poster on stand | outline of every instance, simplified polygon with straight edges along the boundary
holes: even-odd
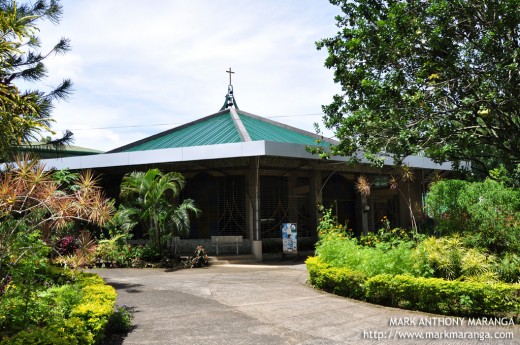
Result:
[[[297,252],[297,224],[295,223],[282,223],[282,231],[283,251],[284,253],[288,253]]]

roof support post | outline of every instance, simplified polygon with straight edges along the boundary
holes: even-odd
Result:
[[[312,220],[312,224],[315,224],[315,229],[317,229],[321,215],[318,206],[323,205],[322,180],[322,176],[321,171],[316,168],[313,168],[311,173],[310,184],[310,193],[311,191],[310,205],[309,206],[312,211],[311,214],[313,218]],[[317,236],[317,232],[315,235]]]
[[[262,246],[260,210],[260,187],[259,164],[259,156],[250,158],[250,162],[248,178],[249,183],[248,191],[250,202],[249,212],[250,232],[252,251],[258,262],[262,262]]]

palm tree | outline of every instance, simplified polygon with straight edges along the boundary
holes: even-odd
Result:
[[[122,181],[120,194],[122,198],[126,203],[127,207],[135,209],[141,225],[149,234],[152,245],[157,249],[164,250],[175,235],[185,234],[190,231],[190,214],[198,215],[201,211],[196,208],[193,200],[187,199],[179,204],[179,195],[185,184],[184,177],[179,173],[175,172],[163,173],[158,169],[154,168],[144,172],[133,172],[125,175]]]

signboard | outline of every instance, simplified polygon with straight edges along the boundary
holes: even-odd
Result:
[[[297,252],[297,224],[295,223],[282,223],[282,233],[283,247],[283,251],[284,253],[288,253]]]

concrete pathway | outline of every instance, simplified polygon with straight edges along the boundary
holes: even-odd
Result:
[[[229,265],[198,269],[171,271],[160,269],[101,269],[92,271],[100,275],[119,292],[117,304],[130,306],[135,312],[135,328],[123,339],[115,340],[111,344],[139,345],[194,344],[288,344],[328,344],[520,344],[520,327],[499,325],[487,327],[468,325],[468,319],[451,318],[378,306],[332,295],[314,289],[306,285],[307,273],[304,264],[292,265]],[[430,323],[429,327],[421,324]]]

